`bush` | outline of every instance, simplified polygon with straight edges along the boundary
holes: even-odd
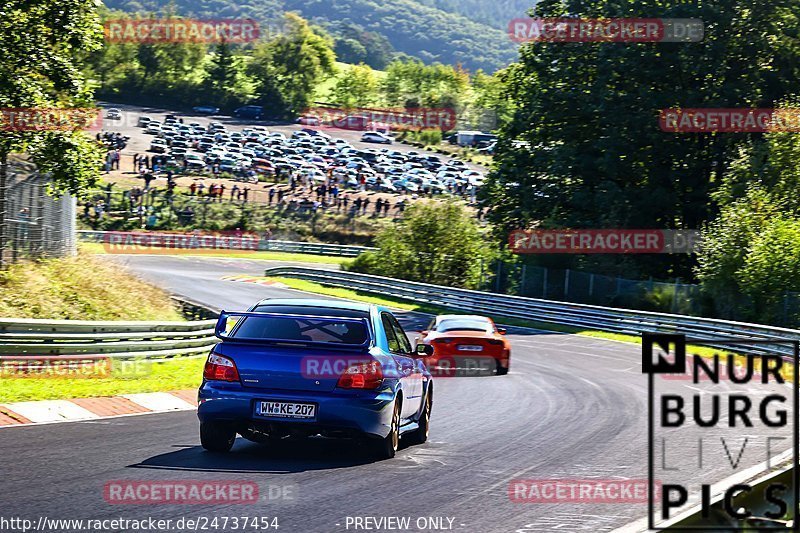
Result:
[[[475,217],[462,205],[453,201],[448,203],[434,202],[420,202],[407,209],[405,218],[392,227],[388,227],[381,231],[376,238],[379,251],[362,254],[348,267],[351,271],[456,287],[475,288],[480,282],[481,266],[490,262],[496,254],[485,239]]]

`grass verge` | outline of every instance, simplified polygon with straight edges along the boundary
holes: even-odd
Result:
[[[90,254],[82,252],[75,257],[19,262],[0,273],[0,317],[48,319],[95,320],[157,320],[170,321],[183,319],[166,292],[143,281],[113,264],[99,260]]]
[[[291,262],[318,263],[341,265],[346,264],[353,259],[344,257],[282,252],[260,251],[205,250],[182,250],[167,254],[157,249],[145,249],[127,255],[142,255],[146,254],[180,256],[197,256],[233,258],[265,260]],[[126,252],[108,252],[102,243],[84,242],[80,244],[81,250],[88,254],[115,254],[126,255]]]
[[[144,360],[126,364],[113,363],[111,371],[107,377],[95,377],[69,378],[56,376],[48,377],[0,377],[0,403],[54,399],[62,399],[107,396],[147,392],[160,392],[194,388],[200,385],[205,358],[204,356],[171,359],[153,362]]]

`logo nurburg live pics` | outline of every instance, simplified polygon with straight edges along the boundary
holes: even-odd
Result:
[[[734,338],[692,339],[680,334],[643,333],[642,338],[642,369],[648,380],[648,528],[653,531],[733,531],[800,531],[800,521],[795,518],[800,487],[800,470],[787,470],[787,466],[800,464],[800,447],[798,443],[798,364],[800,341],[793,339]],[[687,347],[712,342],[715,347],[703,355],[687,355]],[[668,374],[686,375],[688,369],[693,383],[670,380]]]

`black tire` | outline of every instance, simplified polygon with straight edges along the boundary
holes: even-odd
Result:
[[[418,421],[419,426],[418,429],[408,434],[406,437],[412,445],[424,444],[428,439],[429,432],[430,418],[432,407],[432,390],[426,396],[425,403],[422,412]]]
[[[496,375],[500,376],[503,375],[507,375],[509,371],[509,367],[505,367],[501,365],[498,360],[496,370]]]
[[[234,429],[226,424],[216,422],[206,422],[200,424],[200,438],[202,447],[211,452],[229,452],[235,442],[236,434]]]
[[[374,457],[380,460],[391,459],[395,457],[399,444],[400,434],[399,430],[400,414],[400,401],[396,400],[394,407],[390,432],[385,438],[377,439],[371,439],[368,443],[371,453]]]

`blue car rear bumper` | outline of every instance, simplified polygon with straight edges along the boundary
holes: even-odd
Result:
[[[385,438],[389,434],[395,393],[390,389],[368,392],[364,391],[302,392],[271,389],[250,389],[208,381],[199,388],[198,418],[202,422],[226,422],[234,424],[238,428],[280,428],[311,432],[318,430],[321,432],[363,434]],[[312,420],[261,416],[256,414],[256,402],[265,400],[288,401],[317,404],[316,418]]]

